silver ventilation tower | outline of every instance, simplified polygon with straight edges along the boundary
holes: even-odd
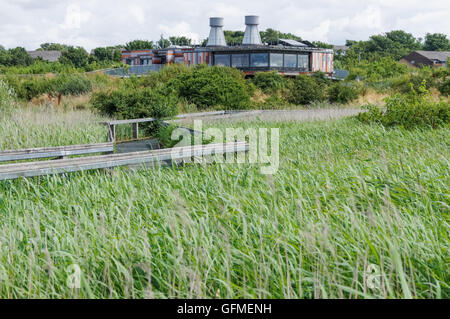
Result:
[[[211,17],[210,20],[210,26],[211,28],[207,44],[207,46],[227,46],[222,28],[224,25],[224,19],[220,17]]]
[[[262,45],[260,34],[258,29],[259,21],[259,17],[257,16],[245,16],[245,20],[246,28],[242,44],[245,45]]]

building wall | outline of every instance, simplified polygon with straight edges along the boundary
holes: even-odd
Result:
[[[313,52],[312,55],[312,69],[311,67],[312,72],[318,72],[318,71],[326,73],[333,73],[333,53],[329,52]]]
[[[214,65],[214,54],[251,54],[252,50],[248,48],[240,50],[235,48],[232,52],[227,52],[228,50],[215,51],[208,48],[179,48],[163,50],[149,50],[123,51],[122,56],[122,62],[135,66],[144,65],[160,65],[176,63],[184,64],[188,66],[201,64]],[[279,73],[289,75],[297,75],[303,73],[307,73],[320,71],[331,75],[333,72],[333,50],[323,50],[321,51],[298,51],[297,54],[305,54],[310,56],[310,63],[309,70],[294,70],[276,67],[248,68],[238,68],[249,74],[260,71],[278,70]],[[266,52],[276,53],[277,48],[264,48],[255,52],[268,53]],[[289,54],[289,49],[287,48],[286,54]],[[297,50],[291,49],[295,52]]]
[[[400,60],[401,62],[403,59],[403,63],[413,67],[416,67],[424,65],[433,65],[433,62],[427,58],[420,54],[416,52],[413,52],[411,53]]]

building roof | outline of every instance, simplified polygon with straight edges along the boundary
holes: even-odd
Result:
[[[349,48],[348,46],[342,45],[333,45],[333,50],[337,51],[339,50],[343,51],[347,51]]]
[[[61,51],[53,50],[51,51],[28,51],[28,54],[34,59],[38,58],[39,57],[46,61],[52,62],[56,62],[61,56],[62,55]]]
[[[293,46],[297,46],[302,47],[306,46],[306,44],[299,42],[295,40],[289,39],[279,39],[280,43],[285,44],[283,45]]]
[[[450,59],[450,51],[427,51],[419,50],[415,52],[425,57],[430,60],[437,60],[446,62],[449,57]]]

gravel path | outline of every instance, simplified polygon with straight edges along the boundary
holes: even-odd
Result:
[[[258,120],[265,121],[283,121],[281,122],[294,121],[304,122],[311,121],[317,121],[342,118],[355,115],[361,112],[361,109],[339,108],[328,108],[324,109],[309,109],[287,110],[265,110],[247,111],[228,114],[192,117],[175,120],[178,123],[189,123],[196,119],[200,119],[204,121],[243,121],[241,120],[250,121]]]

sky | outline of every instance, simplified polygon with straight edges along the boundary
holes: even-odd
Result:
[[[260,15],[260,30],[271,28],[295,34],[308,41],[322,41],[332,44],[344,44],[346,39],[357,40],[366,40],[372,35],[400,29],[411,33],[416,37],[424,37],[426,33],[443,33],[449,36],[450,30],[450,1],[446,0],[294,0],[231,0],[227,1],[195,0],[128,0],[124,1],[108,0],[0,0],[0,44],[7,48],[22,46],[29,50],[37,49],[41,43],[52,42],[82,46],[88,50],[101,46],[123,44],[135,39],[158,40],[162,33],[165,37],[172,36],[186,36],[198,43],[209,35],[209,16],[219,16],[225,19],[225,30],[245,30],[244,15]]]

